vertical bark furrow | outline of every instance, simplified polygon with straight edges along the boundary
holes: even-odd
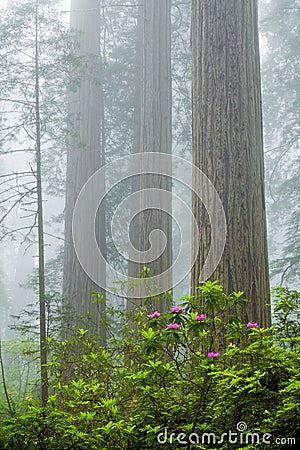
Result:
[[[141,7],[142,18],[140,26],[142,35],[140,52],[141,56],[141,66],[139,70],[141,78],[139,90],[140,96],[140,117],[136,117],[140,124],[139,142],[139,152],[171,153],[171,54],[170,35],[171,29],[170,16],[170,0],[144,0]],[[129,268],[130,275],[137,276],[145,265],[149,267],[152,275],[156,275],[162,273],[172,265],[172,222],[170,216],[160,210],[166,207],[164,196],[160,197],[159,209],[147,209],[147,192],[144,191],[140,198],[141,208],[146,210],[141,213],[135,223],[134,234],[138,233],[138,237],[134,236],[133,240],[138,250],[142,252],[149,249],[149,235],[152,230],[159,229],[163,231],[167,238],[167,246],[162,255],[151,263],[131,264]],[[138,182],[133,181],[133,190],[155,188],[171,191],[171,182],[169,178],[154,174],[148,175],[143,175]],[[155,302],[155,308],[166,309],[166,303],[161,301],[159,305]],[[148,304],[149,310],[154,306],[149,298]],[[129,304],[130,308],[140,302],[134,301]],[[171,168],[164,168],[169,172],[171,176]]]
[[[269,283],[267,257],[264,191],[262,124],[257,15],[257,2],[252,0],[236,0],[200,1],[194,0],[192,13],[193,93],[193,126],[194,164],[202,170],[213,183],[221,198],[225,210],[228,226],[228,235],[224,253],[219,265],[213,275],[213,279],[217,279],[223,284],[225,291],[244,290],[249,302],[242,312],[243,320],[257,320],[262,325],[270,325],[270,311],[266,305],[269,301]],[[192,289],[194,294],[200,272],[208,253],[210,241],[210,228],[207,224],[207,215],[199,199],[193,197],[193,207],[202,235],[197,261],[192,270]]]
[[[72,0],[71,5],[70,27],[82,33],[80,37],[80,47],[77,55],[86,59],[86,73],[82,74],[82,82],[77,91],[69,94],[69,110],[72,122],[71,136],[68,143],[67,154],[67,169],[65,219],[65,240],[64,283],[63,290],[65,300],[73,306],[78,316],[90,317],[89,327],[92,332],[99,331],[98,325],[99,319],[105,308],[104,302],[100,305],[91,302],[90,291],[102,291],[105,284],[105,266],[99,266],[99,280],[102,276],[101,286],[96,285],[83,270],[77,258],[72,239],[72,219],[74,207],[78,194],[85,183],[94,172],[100,168],[104,160],[101,138],[103,134],[103,97],[101,84],[100,49],[100,6],[98,0]],[[103,211],[97,218],[95,226],[97,238],[101,250],[105,255],[105,217]],[[89,249],[90,241],[83,228],[82,233],[82,245],[86,247],[86,251],[93,252],[93,248]],[[105,340],[105,331],[102,327],[101,332],[103,343]],[[90,214],[87,204],[87,214]],[[93,194],[97,197],[97,191]]]

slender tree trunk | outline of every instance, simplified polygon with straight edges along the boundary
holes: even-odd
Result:
[[[1,376],[2,382],[5,396],[7,404],[11,418],[15,416],[15,412],[12,404],[11,403],[11,402],[9,394],[7,387],[5,374],[3,358],[2,351],[2,345],[1,336],[0,339],[0,358]]]
[[[134,103],[133,118],[133,136],[132,153],[141,153],[141,143],[140,139],[141,133],[141,80],[142,82],[141,75],[142,46],[143,32],[143,8],[141,3],[138,8],[136,31],[135,52],[135,63],[134,86],[134,95],[133,99]],[[135,249],[139,249],[140,221],[140,217],[136,215],[133,219],[130,226],[130,239]],[[128,273],[129,277],[136,278],[141,270],[141,264],[132,261],[129,254]],[[139,191],[141,179],[136,177],[131,180],[131,189],[132,193]],[[137,299],[127,298],[127,309],[130,310],[134,308],[141,303]],[[133,211],[131,215],[133,216]]]
[[[221,199],[226,215],[228,231],[225,249],[221,261],[210,279],[219,280],[224,287],[225,291],[242,290],[249,301],[240,314],[244,321],[256,321],[262,326],[270,326],[269,289],[264,188],[264,177],[260,77],[257,7],[257,0],[192,0],[192,32],[191,36],[193,59],[193,80],[192,87],[193,109],[193,163],[203,171],[213,183]],[[201,241],[198,256],[192,271],[192,294],[200,281],[199,276],[210,246],[210,220],[200,200],[194,195],[193,200],[193,210],[201,231]],[[217,221],[219,217],[212,217],[211,220]]]
[[[71,118],[73,122],[73,128],[67,151],[67,173],[65,219],[65,237],[64,288],[64,297],[74,308],[79,317],[85,318],[89,317],[88,329],[96,331],[99,327],[99,320],[105,309],[105,301],[100,304],[91,302],[90,291],[102,291],[105,284],[105,266],[98,268],[102,281],[101,286],[96,285],[83,270],[76,256],[72,239],[72,219],[75,202],[82,187],[92,174],[104,164],[104,151],[101,139],[103,135],[103,96],[100,71],[100,13],[98,0],[91,0],[87,2],[83,0],[71,0],[71,28],[81,31],[79,56],[87,58],[87,72],[83,76],[83,80],[79,88],[76,92],[69,95],[69,106]],[[97,216],[95,228],[99,246],[105,255],[105,214],[103,208]],[[82,229],[82,245],[89,247],[89,236],[85,236]],[[102,342],[105,342],[105,331],[103,326],[100,331]],[[87,214],[89,213],[87,204]]]
[[[141,20],[141,46],[137,51],[137,56],[141,55],[142,66],[137,68],[141,78],[140,86],[137,82],[137,98],[140,98],[139,107],[136,101],[136,121],[140,129],[135,131],[135,152],[150,152],[171,153],[171,80],[170,11],[170,0],[144,0],[140,9],[142,15]],[[156,275],[162,273],[172,265],[172,224],[170,216],[158,209],[147,209],[148,200],[147,189],[154,188],[171,191],[171,182],[170,178],[153,174],[141,176],[138,183],[134,182],[133,189],[146,189],[140,199],[141,207],[146,209],[141,213],[133,226],[133,242],[141,252],[149,249],[149,236],[152,230],[161,229],[167,238],[167,244],[163,254],[152,262],[146,264],[141,260],[140,264],[132,265],[129,272],[135,276],[146,266],[150,269],[150,275]],[[154,303],[150,297],[148,303],[148,309],[157,308],[164,311],[167,307],[167,303],[164,299]],[[139,300],[128,302],[128,307],[133,308],[139,305]],[[162,194],[161,199],[161,209],[167,206]],[[171,168],[169,167],[167,172],[171,174]],[[160,247],[158,242],[155,247]]]
[[[48,378],[46,365],[47,363],[47,344],[46,321],[45,292],[45,261],[44,238],[43,206],[42,173],[41,150],[42,152],[41,138],[40,98],[39,67],[39,51],[38,44],[39,40],[38,29],[38,2],[36,2],[35,31],[35,110],[36,132],[36,167],[37,189],[37,208],[38,230],[38,258],[39,280],[39,304],[40,326],[40,351],[41,373],[41,383],[42,405],[45,406],[48,398]]]

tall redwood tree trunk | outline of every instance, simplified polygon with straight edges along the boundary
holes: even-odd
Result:
[[[92,174],[104,164],[104,159],[102,141],[102,106],[103,100],[101,83],[100,62],[100,13],[98,0],[72,0],[70,23],[72,28],[81,32],[79,56],[87,58],[87,71],[83,75],[83,80],[78,90],[69,96],[69,106],[73,128],[71,137],[69,141],[67,156],[67,171],[65,221],[65,239],[64,284],[64,299],[73,306],[80,322],[80,316],[89,318],[88,329],[97,330],[99,319],[105,307],[105,303],[98,304],[91,302],[90,291],[101,291],[105,281],[105,266],[97,268],[103,281],[101,288],[95,284],[83,270],[76,256],[72,239],[72,219],[75,202],[82,187]],[[96,227],[96,234],[100,248],[105,254],[105,218],[103,210],[98,216]],[[88,246],[89,238],[82,229],[82,246]],[[105,333],[103,327],[101,333],[102,341],[105,341]],[[87,214],[89,213],[87,204]]]
[[[226,291],[243,290],[249,301],[240,313],[244,321],[256,321],[262,326],[270,326],[269,290],[264,189],[264,178],[260,76],[257,7],[257,0],[192,0],[192,32],[191,36],[193,59],[193,79],[192,88],[193,110],[193,163],[203,171],[213,183],[221,199],[226,215],[228,230],[224,254],[211,279],[220,281]],[[198,256],[192,271],[192,293],[195,294],[195,287],[203,280],[199,280],[199,275],[209,250],[210,242],[210,222],[200,200],[194,196],[193,201],[193,210],[201,231],[201,241]]]
[[[140,57],[142,66],[137,70],[140,77],[140,83],[137,87],[136,104],[136,123],[139,127],[135,132],[134,152],[148,152],[171,153],[171,46],[170,42],[171,30],[171,5],[170,0],[144,0],[140,9],[142,15],[138,33],[141,37],[141,41],[138,45],[137,53]],[[141,207],[146,208],[132,224],[132,239],[135,246],[142,252],[150,249],[149,236],[152,230],[159,229],[167,236],[167,242],[164,252],[152,262],[146,264],[141,260],[140,264],[129,264],[129,274],[136,277],[145,265],[150,269],[150,274],[155,275],[165,272],[172,264],[172,224],[171,217],[159,209],[147,209],[148,200],[146,190],[141,196]],[[160,176],[155,174],[141,176],[139,181],[133,181],[133,190],[154,188],[171,191],[171,178]],[[148,302],[149,310],[153,308],[165,310],[168,302],[164,300],[155,301],[155,305],[149,297]],[[141,302],[129,299],[128,307],[133,309]],[[160,209],[166,207],[166,201],[162,195]],[[160,248],[160,243],[156,242],[155,247]],[[165,169],[171,174],[171,167]]]

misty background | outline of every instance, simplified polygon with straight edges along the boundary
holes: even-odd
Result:
[[[261,0],[260,5],[260,35],[264,128],[265,168],[270,273],[272,286],[288,284],[292,288],[299,289],[299,192],[299,126],[297,122],[299,117],[299,88],[297,78],[299,63],[297,44],[299,37],[299,19],[297,13],[299,5],[297,1]],[[28,138],[25,132],[13,135],[7,140],[6,135],[19,120],[18,114],[4,98],[5,90],[2,86],[0,104],[1,111],[0,150],[1,194],[0,212],[3,219],[1,223],[0,260],[0,317],[1,337],[5,339],[13,335],[10,326],[19,322],[23,310],[33,308],[37,298],[37,259],[36,230],[31,229],[33,217],[30,213],[30,204],[26,210],[20,202],[8,215],[7,197],[16,193],[15,187],[28,178],[24,172],[31,172],[32,149],[27,152],[17,151],[21,147],[26,147]],[[124,115],[133,108],[126,93],[126,83],[132,76],[131,69],[130,29],[134,24],[136,17],[131,21],[126,17],[130,8],[111,6],[107,1],[105,35],[107,47],[104,49],[108,73],[106,81],[106,100],[108,131],[106,138],[107,158],[111,161],[129,152],[126,135]],[[173,131],[172,152],[191,161],[191,98],[189,26],[189,1],[180,2],[186,6],[180,10],[175,1],[172,10]],[[66,154],[62,137],[60,149],[52,149],[50,137],[49,147],[54,159],[48,162],[52,174],[44,173],[44,204],[46,243],[45,250],[48,279],[48,291],[59,300],[62,295],[62,284],[64,225],[63,221],[64,207]],[[60,19],[68,29],[70,2],[66,1],[61,5]],[[174,182],[173,191],[188,203],[190,193]],[[189,291],[189,276],[175,290],[175,297]],[[115,258],[115,250],[112,245],[108,247],[108,260],[115,260],[126,273],[126,266]],[[173,223],[174,248],[179,239],[178,227]],[[125,304],[123,299],[111,296],[111,301],[121,307]],[[3,175],[21,173],[17,182]],[[121,113],[115,110],[117,99],[123,103]],[[1,69],[1,80],[6,77],[6,69],[4,65]],[[1,15],[9,2],[1,1]],[[19,76],[17,71],[14,75],[16,84]],[[280,13],[284,5],[286,8],[284,14]],[[110,92],[116,92],[116,99]],[[21,58],[26,59],[26,51]],[[190,223],[183,225],[189,229]],[[121,120],[118,114],[124,114]]]

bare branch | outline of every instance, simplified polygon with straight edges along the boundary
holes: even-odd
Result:
[[[0,175],[0,178],[3,178],[11,176],[19,177],[24,176],[32,175],[32,171],[23,171],[21,172],[11,172],[7,174]]]
[[[21,231],[30,229],[31,231],[34,228],[36,228],[36,226],[23,226],[25,227],[14,228],[16,229],[11,229],[2,234],[2,236],[0,236],[0,241],[3,241],[7,236],[12,235],[16,233],[18,233],[22,234]],[[23,236],[25,236],[24,233]]]
[[[18,100],[3,98],[0,97],[0,101],[6,102],[10,102],[14,103],[23,104],[25,105],[32,104],[34,105],[34,101],[28,101]]]
[[[30,153],[28,152],[34,153],[35,151],[34,149],[30,148],[26,148],[22,149],[17,149],[2,151],[0,151],[0,156],[10,154],[21,152],[26,152]]]
[[[4,221],[7,216],[11,213],[13,209],[17,207],[22,201],[22,199],[28,195],[28,192],[25,193],[20,195],[19,199],[15,202],[14,203],[8,210],[0,220],[0,224]]]
[[[61,240],[65,242],[67,242],[65,239],[59,236],[51,234],[52,233],[44,232],[45,235],[52,237],[56,239]]]

